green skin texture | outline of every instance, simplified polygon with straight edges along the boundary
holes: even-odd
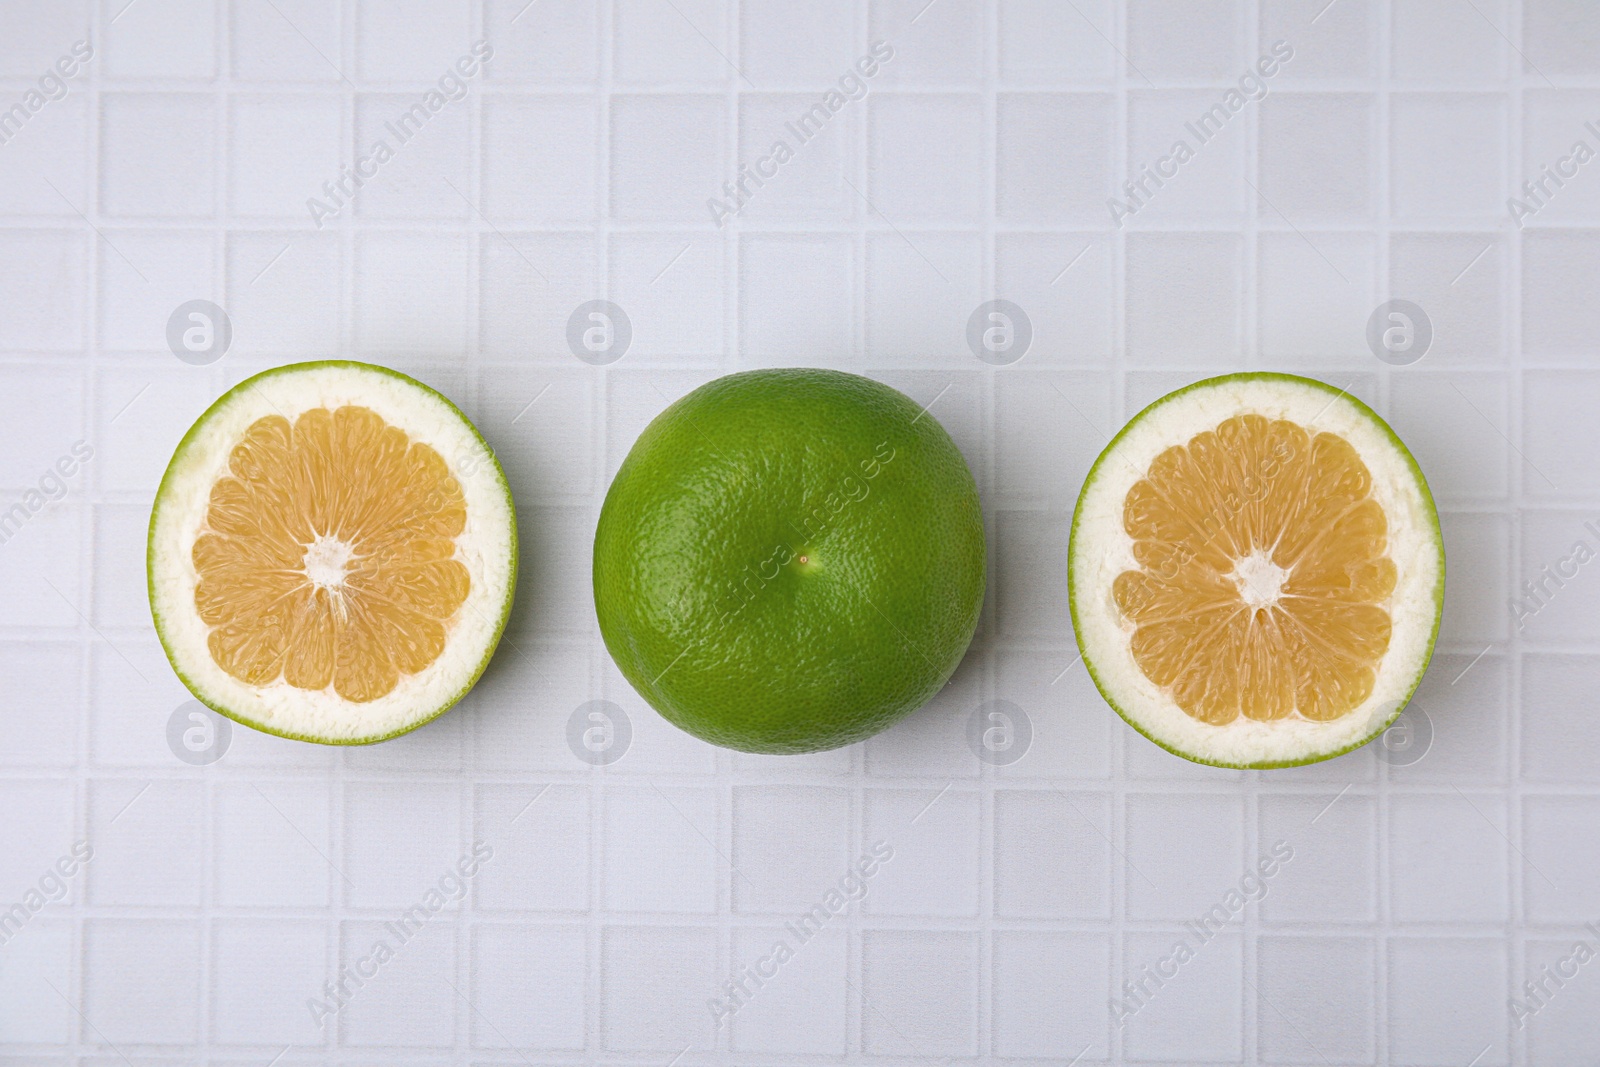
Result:
[[[667,408],[642,433],[609,487],[595,535],[593,580],[598,622],[607,647],[628,682],[669,722],[713,744],[755,753],[799,753],[825,750],[867,739],[921,706],[943,687],[964,655],[976,628],[985,589],[986,547],[978,491],[961,452],[938,422],[903,394],[870,379],[826,369],[777,369],[732,374],[704,385]]]
[[[1275,372],[1248,372],[1210,378],[1179,389],[1149,404],[1124,426],[1102,451],[1084,481],[1084,491],[1093,484],[1102,465],[1116,452],[1119,443],[1129,430],[1168,402],[1191,391],[1239,381],[1276,381],[1314,387],[1327,393],[1331,403],[1341,398],[1380,428],[1403,457],[1413,475],[1432,522],[1433,539],[1439,551],[1441,566],[1433,593],[1434,617],[1428,644],[1412,682],[1391,716],[1366,737],[1339,749],[1313,754],[1302,760],[1235,763],[1213,760],[1171,747],[1149,733],[1134,714],[1117,704],[1092,662],[1085,654],[1083,662],[1105,702],[1132,728],[1163,749],[1195,763],[1233,769],[1275,769],[1310,765],[1348,753],[1381,735],[1401,714],[1426,672],[1436,642],[1442,615],[1445,585],[1444,546],[1435,503],[1420,466],[1401,440],[1380,416],[1360,400],[1319,380]],[[1075,635],[1080,632],[1075,563],[1080,553],[1078,520],[1085,494],[1080,490],[1069,541],[1068,576],[1069,604]],[[1080,653],[1086,651],[1079,637]]]
[[[298,734],[273,728],[250,719],[209,698],[180,668],[161,617],[154,611],[154,538],[158,517],[170,478],[196,435],[212,415],[236,395],[276,376],[320,368],[342,368],[380,373],[399,380],[443,402],[482,442],[513,516],[510,486],[496,454],[464,413],[443,394],[399,371],[373,364],[344,360],[324,360],[298,363],[270,369],[242,381],[220,397],[194,423],[178,445],[157,490],[147,534],[147,583],[154,624],[164,651],[174,671],[195,698],[211,710],[252,729],[286,739],[338,746],[355,746],[379,743],[415,730],[445,713],[468,693],[488,666],[510,615],[519,561],[518,536],[514,520],[510,532],[510,577],[496,628],[487,645],[482,659],[466,683],[441,706],[400,729],[366,738],[332,739]]]

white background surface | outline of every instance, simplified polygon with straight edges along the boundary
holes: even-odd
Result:
[[[661,0],[362,3],[312,0],[0,2],[0,105],[10,107],[81,37],[97,47],[87,70],[0,150],[0,484],[9,507],[81,438],[95,457],[0,550],[0,901],[18,901],[79,838],[96,858],[0,952],[0,1063],[679,1064],[998,1061],[1303,1064],[1592,1064],[1600,1049],[1600,963],[1589,963],[1520,1031],[1506,1002],[1600,918],[1596,574],[1584,567],[1519,631],[1507,601],[1579,540],[1600,548],[1600,368],[1600,162],[1591,162],[1519,231],[1505,198],[1600,122],[1600,14],[1580,0],[888,1]],[[1246,368],[1294,369],[1348,387],[1388,417],[1418,455],[1442,507],[1450,583],[1440,647],[1418,699],[1436,734],[1420,763],[1390,767],[1367,749],[1312,769],[1248,774],[1198,768],[1157,750],[1113,716],[1076,662],[1064,591],[1067,523],[1083,474],[1113,428],[1159,394],[1205,375]],[[713,750],[666,726],[620,680],[597,638],[588,586],[590,536],[607,480],[648,418],[697,383],[738,368],[795,363],[863,370],[927,403],[967,453],[985,500],[992,565],[987,609],[969,658],[938,701],[871,743],[811,758],[756,759]],[[325,356],[369,357],[442,388],[476,419],[508,467],[520,507],[524,575],[506,644],[470,699],[418,734],[367,750],[331,751],[237,730],[219,763],[192,768],[167,749],[167,719],[187,698],[154,642],[143,585],[143,532],[160,470],[186,426],[225,386],[266,365]],[[315,231],[304,201],[482,36],[496,57],[331,223]],[[1120,231],[1105,206],[1131,168],[1156,157],[1279,37],[1294,43],[1294,61]],[[716,1032],[706,1003],[879,838],[896,850],[867,893]],[[881,37],[897,55],[727,228],[713,226],[705,202]],[[478,838],[495,849],[464,902],[438,917],[321,1029],[306,1005]],[[1107,1002],[1282,838],[1296,851],[1267,892],[1119,1029]],[[1418,364],[1386,367],[1363,340],[1368,314],[1391,296],[1422,304],[1437,336]],[[990,368],[966,348],[967,315],[994,295],[1023,306],[1036,336],[1020,363]],[[601,296],[627,310],[635,340],[620,363],[592,368],[566,350],[566,316]],[[168,314],[195,297],[228,309],[233,347],[212,367],[185,366],[165,346]],[[564,742],[568,716],[592,698],[626,709],[633,746],[609,768],[585,766]],[[984,766],[964,742],[970,716],[991,698],[1024,708],[1035,740],[1015,766]]]

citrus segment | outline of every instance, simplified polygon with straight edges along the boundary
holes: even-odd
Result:
[[[405,731],[443,711],[464,693],[488,659],[508,611],[515,570],[515,532],[505,478],[487,447],[455,406],[419,382],[385,369],[357,363],[327,362],[289,366],[251,378],[218,401],[182,441],[158,493],[151,526],[150,571],[152,608],[167,655],[196,696],[219,711],[270,732],[330,742],[366,742]]]
[[[1192,759],[1234,766],[1272,766],[1323,758],[1368,740],[1399,712],[1428,661],[1442,603],[1443,563],[1435,511],[1420,470],[1387,426],[1363,404],[1318,382],[1286,375],[1244,374],[1204,381],[1161,399],[1132,420],[1096,462],[1080,498],[1069,553],[1069,583],[1074,621],[1084,658],[1108,702],[1152,739]]]
[[[466,599],[471,577],[455,556],[455,538],[465,528],[466,508],[459,484],[435,449],[409,438],[366,407],[347,405],[331,410],[320,407],[301,413],[293,425],[277,413],[255,421],[231,452],[228,472],[212,486],[205,525],[193,549],[196,609],[212,630],[207,644],[215,662],[235,678],[260,687],[282,679],[295,688],[319,690],[330,686],[347,701],[368,702],[394,690],[402,674],[416,674],[437,659],[445,647],[446,626]]]
[[[1312,435],[1293,421],[1242,414],[1165,451],[1127,495],[1123,523],[1141,566],[1119,573],[1112,588],[1118,607],[1134,628],[1133,656],[1146,677],[1169,690],[1183,711],[1203,722],[1222,724],[1239,717],[1278,719],[1293,715],[1324,721],[1350,713],[1372,692],[1376,666],[1389,646],[1391,623],[1386,605],[1395,585],[1395,567],[1386,554],[1386,519],[1370,495],[1371,475],[1347,440],[1327,431]]]

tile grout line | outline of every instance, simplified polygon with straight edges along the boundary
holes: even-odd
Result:
[[[474,225],[467,235],[467,273],[469,281],[465,313],[463,406],[474,421],[484,420],[485,400],[482,373],[482,329],[485,241],[483,228]],[[454,996],[457,1058],[463,1060],[463,1051],[475,1048],[475,967],[479,925],[477,886],[467,885],[456,918],[455,943],[455,968],[460,995]],[[491,75],[480,63],[479,69],[483,82],[469,88],[467,120],[469,171],[466,184],[471,198],[466,218],[481,214],[483,221],[489,222],[484,175],[486,103],[482,90]],[[465,854],[479,839],[480,788],[477,782],[480,732],[463,725],[461,733],[460,765],[462,773],[458,795],[458,855]],[[469,42],[491,39],[485,0],[468,5]],[[514,504],[511,519],[514,528],[518,523]],[[486,835],[483,839],[493,847],[493,841]],[[495,445],[485,437],[492,452]]]
[[[358,237],[355,226],[358,207],[352,203],[339,213],[332,236],[339,248],[339,316],[336,358],[356,358],[359,349],[356,325],[356,265]],[[350,751],[342,748],[332,762],[330,787],[332,803],[328,827],[328,851],[338,858],[338,871],[350,870],[348,820]],[[352,922],[350,888],[342,878],[336,882],[326,870],[323,874],[334,920],[331,924],[330,970],[337,976],[346,965],[345,954],[347,931]],[[340,67],[345,71],[357,71],[358,50],[355,0],[337,0],[337,26]],[[361,97],[345,78],[336,87],[341,104],[341,149],[357,144]],[[348,1022],[342,1009],[323,1030],[323,1049],[338,1057],[347,1046]]]
[[[1504,695],[1508,710],[1505,782],[1507,901],[1510,937],[1505,940],[1505,973],[1511,989],[1520,991],[1527,976],[1527,872],[1519,862],[1524,844],[1525,810],[1522,776],[1522,704],[1525,646],[1517,631],[1507,628],[1507,680]],[[1525,449],[1527,442],[1524,357],[1523,242],[1519,231],[1512,230],[1507,241],[1506,264],[1502,266],[1501,294],[1507,311],[1502,324],[1502,342],[1512,361],[1507,385],[1507,429]],[[1506,5],[1511,52],[1499,48],[1507,67],[1510,103],[1505,132],[1507,143],[1506,160],[1520,158],[1524,136],[1527,72],[1520,57],[1525,16],[1523,0],[1510,0]],[[1521,558],[1528,477],[1527,464],[1508,455],[1508,489],[1512,504],[1507,534],[1508,563],[1507,588],[1514,591]],[[1507,1060],[1515,1065],[1529,1063],[1527,1032],[1507,1033]]]
[[[741,368],[743,336],[742,308],[739,281],[743,267],[742,230],[739,217],[735,217],[730,225],[723,228],[719,239],[722,251],[719,282],[723,319],[722,327],[723,347],[718,367],[722,373]],[[731,71],[724,73],[729,113],[729,134],[726,173],[736,173],[742,151],[742,116],[745,91],[738,76]],[[745,65],[743,27],[744,12],[742,0],[733,0],[728,4],[727,43],[736,71],[743,71]]]
[[[486,235],[504,231],[559,236],[583,235],[594,230],[597,222],[590,216],[511,215],[487,222],[464,203],[460,219],[395,213],[362,217],[359,229],[371,232],[459,236],[468,230]],[[1089,223],[1084,217],[1037,223],[1006,216],[995,220],[994,232],[1005,235],[1110,237],[1119,232],[1215,236],[1224,230],[1220,221],[1174,219],[1158,228],[1134,219],[1120,229]],[[794,235],[819,234],[842,236],[864,228],[879,236],[896,236],[895,227],[874,213],[863,212],[863,218],[808,220],[781,217],[763,218],[758,224],[738,222],[752,233]],[[148,216],[130,214],[101,216],[107,224],[119,232],[198,235],[214,230],[216,215]],[[1395,221],[1394,229],[1403,234],[1441,234],[1475,237],[1503,231],[1505,222],[1496,215],[1463,215]],[[254,235],[313,234],[318,231],[296,225],[301,215],[229,213],[224,220],[228,231]],[[1292,226],[1273,215],[1256,221],[1259,232],[1285,236],[1337,236],[1351,232],[1348,222],[1312,218]],[[637,218],[609,223],[613,234],[679,237],[690,231],[697,220]],[[0,226],[22,232],[59,232],[70,227],[74,215],[37,212],[29,215],[0,214]],[[909,227],[915,233],[982,236],[984,223],[971,220],[942,221],[936,218],[914,218]],[[1534,219],[1524,229],[1545,234],[1576,232],[1588,235],[1600,228],[1600,222],[1541,223]],[[52,347],[47,344],[13,349],[19,354],[43,351],[79,353],[81,346]],[[1572,349],[1573,366],[1592,367],[1584,350]],[[882,93],[914,99],[919,95],[896,88]],[[1006,88],[996,92],[1007,97],[1026,95],[1026,90]],[[943,95],[974,96],[971,92],[947,92]]]
[[[95,4],[87,10],[89,40],[99,61],[89,70],[89,121],[85,122],[88,155],[85,188],[85,211],[91,218],[99,219],[101,210],[101,145],[103,130],[102,69],[106,35],[102,32],[103,5]],[[92,234],[85,234],[84,253],[87,284],[87,326],[80,326],[80,344],[88,357],[85,395],[80,406],[84,427],[98,438],[97,407],[101,378],[99,339],[97,325],[101,318],[102,286],[100,250]],[[86,677],[79,683],[85,692],[85,721],[80,724],[82,761],[76,770],[79,780],[76,790],[85,841],[92,831],[91,757],[93,742],[89,732],[94,701],[93,664],[102,651],[94,647],[84,621],[79,619],[75,626]],[[73,918],[74,950],[70,992],[80,1010],[88,1004],[91,921],[82,914],[91,889],[87,879],[72,888],[75,905]],[[103,479],[98,465],[90,474],[84,524],[80,528],[79,571],[82,590],[92,590],[95,576],[92,529],[99,513],[98,502]],[[72,1020],[69,1044],[75,1057],[86,1054],[84,1020]],[[84,529],[91,531],[85,542]]]
[[[473,1039],[474,1024],[476,944],[478,924],[474,886],[466,885],[453,923],[454,967],[460,995],[452,997],[455,1054],[458,1063],[464,1064],[476,1045]],[[484,231],[475,226],[467,235],[467,276],[469,280],[464,313],[464,377],[462,402],[474,420],[483,418],[480,374]],[[458,856],[467,854],[477,840],[477,792],[472,775],[477,753],[477,734],[461,724],[461,746],[458,751],[457,836]],[[472,198],[468,215],[481,211],[488,218],[483,173],[484,145],[484,103],[481,93],[471,91],[469,87],[467,119],[468,165],[467,187]],[[484,2],[468,4],[469,42],[489,39]],[[517,522],[514,504],[510,521]],[[489,75],[479,67],[485,81]]]
[[[867,939],[860,907],[847,913],[845,960],[845,1060],[866,1059],[867,1038],[864,995],[867,978]],[[849,199],[850,270],[850,337],[852,349],[863,356],[869,351],[866,308],[868,283],[866,221],[871,212],[863,213],[858,198]],[[851,755],[848,839],[851,859],[863,853],[867,832],[868,774],[866,745],[857,745]],[[869,92],[862,115],[850,117],[856,120],[847,130],[853,134],[853,146],[843,167],[857,186],[870,197],[873,191],[868,181],[872,132],[876,124],[875,108]],[[864,54],[872,35],[871,14],[864,4],[852,5],[852,39],[857,55]]]
[[[1245,367],[1263,369],[1260,317],[1260,206],[1247,187],[1246,200],[1250,207],[1243,217],[1244,237],[1241,289],[1241,323]],[[1244,985],[1240,992],[1244,1063],[1253,1067],[1260,1061],[1260,988],[1262,983],[1259,946],[1260,903],[1244,909],[1241,972]],[[1261,856],[1260,829],[1261,786],[1264,771],[1245,772],[1244,820],[1242,870],[1255,870],[1256,857]],[[1261,109],[1267,103],[1265,98],[1250,108],[1243,131],[1246,144],[1241,165],[1250,184],[1260,186]],[[1249,0],[1244,6],[1248,23],[1243,29],[1243,63],[1252,64],[1262,53],[1261,0]]]
[[[847,912],[845,959],[845,1062],[868,1057],[865,992],[867,984],[867,938],[861,906]],[[867,311],[869,273],[867,268],[869,211],[864,211],[857,196],[849,199],[849,260],[852,276],[849,281],[850,344],[855,353],[864,357],[870,350]],[[870,781],[866,745],[856,745],[850,755],[848,854],[850,861],[863,853],[866,843]],[[875,103],[869,91],[860,114],[848,116],[852,145],[842,169],[869,198],[874,191],[869,181],[872,134],[878,122]],[[851,38],[857,55],[865,54],[873,34],[872,13],[866,4],[853,4]]]
[[[1127,925],[1130,884],[1128,862],[1127,774],[1131,731],[1121,730],[1112,749],[1113,756],[1110,830],[1122,862],[1118,863],[1107,857],[1111,869],[1112,933],[1109,1002],[1121,1000],[1119,996],[1129,975]],[[1126,415],[1128,363],[1127,229],[1119,227],[1112,231],[1112,293],[1113,315],[1111,329],[1113,371],[1110,384],[1111,422],[1120,425]],[[1128,142],[1130,128],[1127,65],[1120,55],[1113,64],[1115,103],[1115,178],[1131,178],[1131,161]],[[1110,1037],[1107,1060],[1121,1063],[1126,1053],[1125,1029],[1111,1027],[1107,1020]],[[1119,4],[1113,8],[1111,33],[1127,47],[1127,5]]]
[[[225,307],[229,301],[229,237],[225,221],[230,215],[231,188],[228,180],[233,134],[227,85],[231,76],[231,57],[227,44],[231,35],[232,5],[221,4],[217,5],[213,31],[215,81],[211,89],[215,143],[211,177],[212,229],[210,247],[213,258],[212,283],[206,297]],[[202,1062],[209,1061],[218,998],[214,985],[218,978],[215,957],[218,948],[213,909],[216,902],[217,887],[214,873],[218,850],[215,781],[208,768],[201,768],[201,793],[206,809],[201,813],[203,870],[201,878],[200,937],[201,952],[198,1021],[200,1029],[198,1041]],[[221,370],[214,364],[203,371],[213,387]]]
[[[994,862],[996,767],[979,760],[977,902],[980,932],[976,949],[979,972],[975,990],[976,1053],[981,1063],[988,1063],[995,1054],[994,1007],[996,941],[994,933]],[[1000,16],[998,3],[984,3],[982,92],[985,112],[985,207],[982,242],[982,269],[978,297],[980,301],[1000,298],[997,258],[996,224],[999,212],[999,145],[1000,100],[998,67]],[[996,484],[998,462],[995,445],[994,398],[997,372],[1003,368],[984,366],[976,379],[984,454],[981,467],[989,487]],[[977,657],[979,703],[995,696],[994,653],[986,646]]]
[[[715,754],[715,799],[717,847],[727,859],[728,872],[715,880],[717,915],[716,955],[719,965],[715,976],[732,975],[740,960],[732,920],[738,895],[737,812],[733,779],[734,754],[720,748]],[[743,14],[741,0],[731,0],[725,7],[723,28],[725,44],[733,70],[722,70],[724,102],[724,134],[726,138],[721,159],[723,173],[737,174],[741,149],[740,117],[744,90],[740,83],[744,66],[741,26]],[[737,226],[725,227],[711,244],[717,252],[717,288],[721,298],[722,368],[728,367],[730,359],[736,360],[737,286],[732,283],[738,269]],[[718,1062],[725,1062],[732,1049],[736,1018],[712,1036]],[[720,875],[722,864],[719,856],[711,858]]]
[[[612,765],[604,765],[588,768],[586,787],[588,795],[589,829],[588,912],[586,918],[586,1029],[584,1043],[592,1062],[605,1054],[607,974],[605,968],[610,916],[604,904],[607,867],[604,845],[612,795]],[[613,205],[613,138],[615,79],[615,42],[619,0],[606,0],[595,4],[597,31],[594,46],[599,87],[597,134],[598,165],[595,175],[598,221],[595,234],[597,273],[595,280],[605,300],[617,298],[612,276]],[[605,689],[604,653],[591,653],[588,661],[596,691]],[[610,367],[601,368],[606,416],[611,413],[613,375]]]
[[[1383,0],[1377,7],[1380,23],[1378,29],[1375,153],[1377,164],[1369,187],[1376,195],[1375,212],[1377,221],[1375,278],[1380,287],[1377,296],[1385,301],[1392,287],[1390,228],[1393,223],[1391,211],[1393,193],[1391,141],[1392,133],[1392,24],[1394,14],[1392,0]],[[1379,1062],[1390,1062],[1392,1056],[1389,1028],[1389,943],[1393,925],[1391,852],[1393,817],[1390,791],[1392,766],[1385,763],[1375,783],[1377,830],[1375,842],[1374,873],[1380,927],[1374,948],[1374,976],[1373,1035]],[[1380,360],[1375,377],[1375,407],[1386,417],[1390,416],[1390,368]]]

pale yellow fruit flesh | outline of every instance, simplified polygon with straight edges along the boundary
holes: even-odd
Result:
[[[402,677],[423,671],[444,652],[452,622],[470,592],[469,572],[456,557],[456,540],[467,524],[467,508],[461,487],[438,452],[407,435],[364,406],[307,409],[292,422],[276,414],[255,420],[231,451],[227,471],[212,485],[204,524],[191,552],[197,576],[195,607],[209,630],[207,647],[215,663],[235,679],[258,687],[282,681],[301,690],[332,689],[346,701],[368,702],[392,692]]]
[[[1131,650],[1138,669],[1194,720],[1219,725],[1240,719],[1332,721],[1348,714],[1368,699],[1392,634],[1390,604],[1398,573],[1387,553],[1387,520],[1373,496],[1370,472],[1353,446],[1334,432],[1311,433],[1293,421],[1243,414],[1160,453],[1124,498],[1123,519],[1139,567],[1120,572],[1113,585],[1113,598],[1125,624],[1132,627]]]

